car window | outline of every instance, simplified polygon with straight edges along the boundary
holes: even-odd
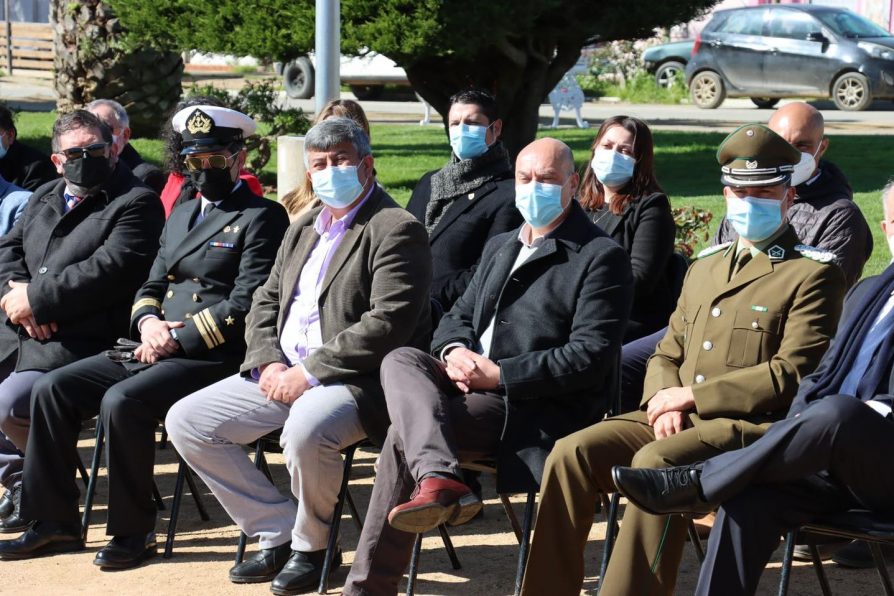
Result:
[[[842,36],[849,38],[882,37],[890,37],[891,35],[888,31],[865,18],[849,11],[830,11],[817,13],[817,17],[834,32]]]
[[[821,25],[809,15],[800,11],[788,10],[777,10],[770,11],[770,16],[768,26],[768,35],[771,37],[776,37],[805,40],[810,32],[821,32]]]
[[[747,35],[762,35],[763,31],[764,10],[746,10],[731,13],[717,29],[717,33]]]

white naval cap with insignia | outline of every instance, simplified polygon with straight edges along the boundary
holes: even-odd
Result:
[[[238,111],[227,108],[209,105],[199,105],[186,107],[175,114],[172,120],[172,128],[183,137],[183,148],[181,155],[214,151],[225,148],[234,143],[241,143],[243,139],[255,133],[257,125],[252,118]]]

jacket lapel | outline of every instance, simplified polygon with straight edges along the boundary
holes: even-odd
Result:
[[[496,185],[492,180],[472,192],[460,195],[454,200],[433,231],[430,237],[430,242],[432,242],[455,221],[458,217],[472,208],[479,203],[481,199],[492,192],[496,189]]]
[[[319,240],[319,236],[314,229],[315,215],[307,225],[303,227],[294,243],[293,247],[288,251],[281,275],[279,291],[280,307],[277,328],[281,331],[284,320],[289,308],[300,273],[311,252]],[[317,215],[321,209],[317,209]]]
[[[219,204],[203,221],[187,232],[184,239],[172,254],[168,267],[173,267],[184,257],[195,252],[206,242],[228,224],[240,215],[240,211],[236,206],[236,197],[231,196]],[[194,220],[201,205],[201,200],[195,199],[196,204],[190,211],[190,216],[185,225]]]
[[[330,261],[320,289],[320,297],[325,294],[335,277],[345,264],[362,236],[363,231],[372,216],[377,210],[382,198],[382,192],[377,186],[366,203],[360,208],[353,221],[346,231]]]

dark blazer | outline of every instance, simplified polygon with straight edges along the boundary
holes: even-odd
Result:
[[[158,167],[145,161],[129,142],[124,148],[118,158],[129,166],[136,176],[154,191],[160,195],[166,183],[167,177]]]
[[[323,385],[342,383],[351,391],[359,408],[361,422],[372,442],[382,444],[389,422],[378,368],[384,356],[397,347],[410,346],[424,349],[430,335],[430,306],[431,255],[424,227],[403,209],[379,186],[360,208],[329,263],[318,301],[323,344],[302,363]],[[270,362],[288,362],[280,347],[280,336],[300,273],[319,238],[313,224],[322,207],[318,207],[298,218],[288,229],[267,282],[255,292],[246,324],[247,353],[240,371],[247,376],[253,369]]]
[[[668,198],[664,193],[656,192],[628,204],[623,212],[618,216],[610,213],[599,220],[599,215],[593,216],[600,227],[630,254],[634,283],[634,301],[624,339],[626,343],[653,333],[667,326],[669,317],[675,306],[675,298],[671,289],[671,256],[674,250],[676,228]]]
[[[63,194],[66,184],[62,179],[44,185],[33,194],[25,211],[8,234],[0,238],[0,296],[10,291],[7,281],[29,281],[28,296],[37,324],[58,323],[59,331],[49,340],[42,342],[31,338],[3,315],[0,327],[0,360],[18,350],[17,370],[49,370],[97,353],[112,346],[117,338],[126,334],[133,296],[147,275],[158,248],[158,240],[164,221],[163,210],[156,194],[142,184],[123,163],[117,165],[106,185],[96,195],[86,198],[66,214]]]
[[[278,249],[289,223],[287,213],[277,202],[254,195],[244,183],[210,212],[207,218],[190,230],[201,206],[201,199],[184,203],[173,211],[162,232],[159,251],[146,281],[136,295],[131,314],[131,336],[139,339],[138,323],[141,318],[151,314],[167,320],[184,322],[186,326],[176,330],[179,342],[186,357],[207,360],[241,360],[245,352],[245,318],[251,306],[252,293],[268,278]]]
[[[431,345],[436,357],[448,343],[461,342],[473,349],[481,349],[478,340],[493,318],[495,322],[489,358],[500,365],[508,412],[498,456],[498,492],[523,492],[539,485],[545,459],[557,439],[600,420],[612,405],[610,386],[614,383],[619,352],[633,294],[632,274],[627,253],[590,221],[578,202],[573,202],[569,216],[524,264],[509,275],[521,247],[516,230],[496,237],[486,245],[480,264],[467,290],[440,322]]]
[[[6,154],[0,161],[0,175],[6,180],[20,187],[33,191],[45,183],[59,178],[54,165],[48,156],[37,150],[16,140],[7,150]]]
[[[505,177],[487,182],[471,193],[454,201],[430,235],[430,241],[433,263],[432,296],[444,311],[448,310],[465,290],[471,279],[486,242],[495,236],[516,228],[522,223],[522,218],[514,203],[515,195],[514,179],[511,172],[507,172]],[[426,209],[430,200],[432,171],[425,174],[417,184],[406,207],[420,222],[424,223]]]

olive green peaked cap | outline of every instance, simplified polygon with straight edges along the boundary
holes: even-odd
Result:
[[[725,138],[717,150],[717,158],[722,170],[721,183],[730,186],[770,186],[789,181],[795,166],[801,160],[801,153],[776,133],[763,124],[754,123],[741,126]]]

